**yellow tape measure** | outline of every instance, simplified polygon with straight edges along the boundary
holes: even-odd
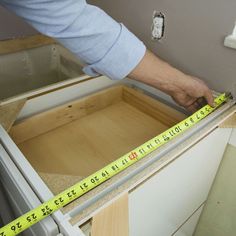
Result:
[[[111,163],[105,167],[93,174],[71,187],[49,200],[38,207],[28,212],[0,229],[0,236],[13,236],[18,234],[45,218],[64,206],[83,195],[128,167],[143,158],[156,149],[171,140],[178,135],[182,133],[204,118],[211,113],[224,102],[227,100],[226,94],[222,94],[215,99],[215,107],[213,108],[208,105],[205,106],[184,120],[159,135],[155,137],[128,153],[121,157],[117,160]]]

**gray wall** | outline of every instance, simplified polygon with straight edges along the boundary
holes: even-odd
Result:
[[[111,0],[90,0],[89,2],[99,6],[116,19],[122,22],[139,37],[140,37],[151,50],[173,65],[186,72],[202,78],[215,90],[222,91],[230,90],[234,82],[236,85],[236,50],[227,48],[223,46],[223,42],[224,38],[227,34],[231,33],[236,19],[236,0],[128,0],[121,0],[117,1]],[[166,16],[167,21],[165,37],[161,43],[151,41],[150,30],[153,10],[162,11]]]
[[[236,18],[236,0],[145,0],[121,0],[117,1],[113,0],[88,0],[92,3],[101,7],[117,20],[122,22],[144,41],[147,46],[154,52],[167,61],[178,68],[186,72],[202,78],[214,89],[221,91],[231,90],[233,82],[236,84],[236,50],[230,49],[223,47],[223,41],[225,36],[231,32]],[[10,38],[35,34],[37,32],[26,24],[19,18],[0,7],[0,40]],[[153,10],[157,10],[161,11],[166,15],[167,21],[165,36],[161,43],[151,41],[150,30]]]
[[[6,10],[2,7],[0,5],[0,40],[8,39],[13,38],[27,36],[32,35],[38,33],[34,29],[24,22],[23,21],[22,19],[16,16],[12,13]]]

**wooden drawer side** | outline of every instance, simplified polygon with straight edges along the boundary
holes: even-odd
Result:
[[[12,127],[10,131],[10,135],[14,141],[18,144],[44,133],[57,128],[68,123],[81,118],[94,112],[100,110],[121,100],[122,88],[121,86],[117,86],[106,90],[89,96],[84,98],[77,101],[71,102],[66,104],[42,113],[31,117],[24,120],[16,124]]]
[[[123,90],[123,97],[124,101],[145,113],[160,121],[164,124],[168,126],[172,126],[184,119],[186,118],[186,116],[178,111],[150,97],[139,91],[132,89],[128,87],[124,87]]]

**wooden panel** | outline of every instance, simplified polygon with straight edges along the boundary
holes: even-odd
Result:
[[[13,39],[9,40],[0,41],[0,54],[13,53],[19,51],[28,49],[42,46],[44,45],[56,43],[53,39],[43,35],[39,34],[37,35],[29,36],[29,37]]]
[[[36,137],[23,142],[18,145],[27,158],[31,163],[35,169],[41,172],[63,174],[79,176],[86,176],[96,171],[112,161],[158,134],[169,128],[160,122],[142,112],[126,103],[122,101],[105,108],[92,114]]]
[[[126,87],[124,87],[123,92],[123,99],[128,103],[149,115],[160,121],[164,124],[168,126],[172,126],[187,117],[185,115],[166,105],[140,92],[130,88]]]
[[[0,105],[0,123],[6,131],[9,131],[16,119],[19,113],[23,107],[26,101],[26,99],[22,99],[12,103],[10,103],[6,105]]]
[[[10,132],[10,135],[16,143],[20,143],[44,133],[68,123],[77,119],[81,118],[105,107],[121,100],[122,90],[122,86],[117,86],[89,96],[74,102],[68,103],[64,105],[31,117],[20,122],[13,127]]]
[[[222,128],[236,128],[236,113],[235,113],[226,120],[222,123],[221,123],[219,127]]]
[[[164,131],[170,127],[161,122],[156,114],[152,115],[155,109],[148,109],[147,115],[142,109],[137,109],[138,105],[132,106],[123,100],[123,94],[124,86],[116,86],[73,102],[28,118],[15,125],[11,130],[10,134],[26,157],[37,171],[45,173],[42,177],[54,193],[59,192],[58,189],[62,190],[68,187],[68,180],[77,179],[78,176],[88,176],[124,154]],[[148,99],[146,95],[142,94],[139,100],[144,99],[144,103],[147,108],[149,104],[154,107],[155,102],[157,102],[156,108],[160,106],[163,112],[168,112],[169,108],[153,99]],[[171,123],[182,116],[170,108]],[[60,179],[59,184],[53,184],[53,178]],[[133,94],[138,96],[139,92],[133,90]],[[127,89],[132,97],[132,89]]]
[[[92,227],[91,236],[128,236],[129,234],[129,229],[128,208],[128,193],[127,193],[121,197],[104,209],[99,212],[98,214],[93,217],[92,223]]]
[[[158,120],[162,123],[169,127],[175,124],[181,120],[185,118],[185,115],[177,111],[158,101],[138,92],[133,89],[122,86],[116,86],[94,94],[93,94],[77,101],[63,105],[43,113],[34,116],[29,118],[22,121],[17,124],[11,129],[10,134],[14,141],[18,144],[32,138],[56,128],[75,120],[81,118],[94,112],[102,109],[119,101],[123,100],[143,112],[149,115]]]

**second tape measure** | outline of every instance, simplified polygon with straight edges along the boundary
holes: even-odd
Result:
[[[143,158],[156,149],[171,140],[175,137],[187,130],[211,113],[224,102],[228,99],[226,94],[222,94],[215,99],[215,106],[214,108],[208,105],[205,106],[187,118],[159,135],[155,137],[128,153],[124,155],[117,160],[111,163],[105,167],[62,192],[46,202],[45,202],[36,208],[28,212],[0,229],[0,236],[13,236],[18,234],[50,215],[59,209],[85,194],[86,193],[125,169],[139,160]]]

